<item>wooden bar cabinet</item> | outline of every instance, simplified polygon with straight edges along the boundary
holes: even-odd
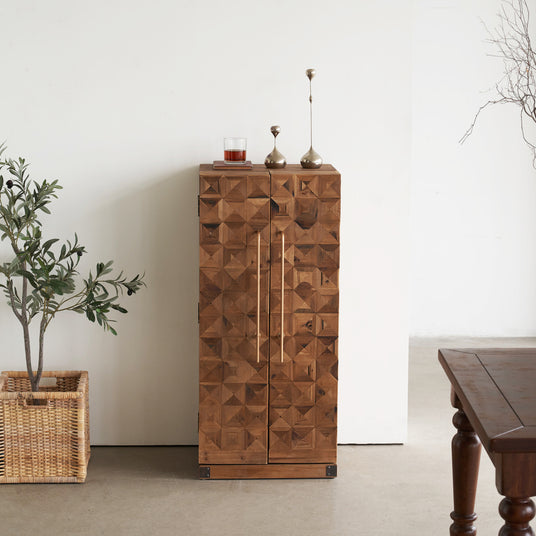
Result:
[[[340,194],[340,174],[329,164],[315,170],[307,170],[296,164],[274,171],[257,164],[250,170],[214,170],[211,165],[200,165],[199,199],[200,235],[199,354],[199,455],[200,477],[204,479],[233,478],[330,478],[336,476],[337,433],[338,301]]]

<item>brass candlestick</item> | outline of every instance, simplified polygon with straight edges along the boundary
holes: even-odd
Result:
[[[286,159],[279,151],[276,147],[276,138],[281,130],[280,126],[273,125],[270,130],[274,137],[274,147],[271,153],[268,154],[264,162],[266,167],[272,169],[284,168],[286,165]]]
[[[310,104],[310,149],[302,157],[300,162],[302,167],[308,169],[312,169],[319,168],[322,164],[322,159],[318,153],[314,150],[312,146],[313,142],[312,125],[312,84],[311,82],[316,73],[315,69],[306,69],[306,76],[309,78],[310,90],[309,100]]]

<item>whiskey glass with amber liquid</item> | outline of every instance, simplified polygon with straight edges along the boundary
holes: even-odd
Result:
[[[247,140],[246,138],[236,137],[228,137],[224,139],[224,160],[225,164],[243,164],[246,162]]]

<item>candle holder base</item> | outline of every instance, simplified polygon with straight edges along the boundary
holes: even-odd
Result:
[[[318,153],[311,147],[308,152],[304,154],[300,161],[301,166],[306,169],[313,169],[320,168],[322,164],[322,159]]]

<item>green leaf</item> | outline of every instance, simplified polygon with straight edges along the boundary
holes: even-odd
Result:
[[[27,270],[19,269],[16,273],[26,278],[34,288],[38,286],[35,279],[34,275],[28,271]]]
[[[54,239],[47,240],[44,244],[43,243],[42,250],[44,253],[48,251],[53,244],[59,241],[60,240],[56,238]]]

